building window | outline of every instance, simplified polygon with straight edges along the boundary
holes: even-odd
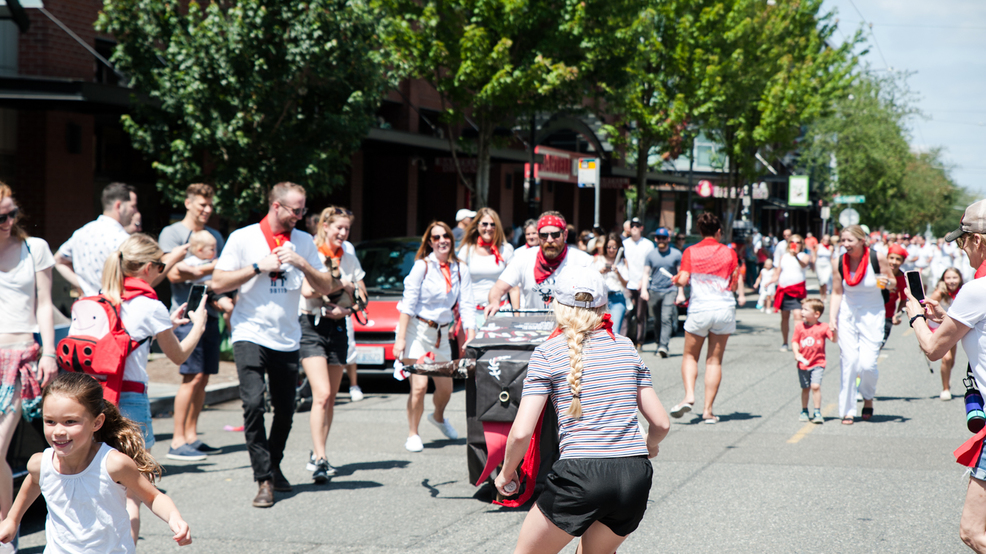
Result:
[[[111,85],[118,85],[120,80],[118,75],[101,61],[94,58],[95,66],[95,82]],[[95,43],[95,49],[102,57],[108,60],[110,59],[117,43],[114,41],[100,38],[96,38]]]

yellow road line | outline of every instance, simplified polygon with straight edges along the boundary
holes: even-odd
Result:
[[[914,333],[914,332],[913,328],[908,328],[903,334],[902,336],[908,336]]]
[[[808,422],[797,433],[787,440],[787,444],[794,444],[798,442],[817,427],[817,424]],[[838,406],[833,403],[824,407],[822,411],[823,416],[832,416]]]

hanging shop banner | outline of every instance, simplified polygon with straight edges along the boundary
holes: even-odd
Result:
[[[790,175],[789,177],[788,204],[791,206],[809,206],[809,201],[808,195],[809,193],[809,176]]]

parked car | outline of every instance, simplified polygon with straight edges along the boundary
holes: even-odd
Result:
[[[413,266],[416,253],[420,245],[420,237],[404,237],[366,241],[356,244],[356,254],[366,275],[363,279],[367,289],[368,300],[365,323],[353,319],[357,354],[357,362],[360,372],[371,371],[392,372],[394,359],[392,350],[396,337],[396,329],[399,317],[397,305],[403,294],[403,282]]]

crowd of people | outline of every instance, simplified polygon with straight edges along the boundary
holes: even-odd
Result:
[[[556,551],[577,535],[584,551],[612,551],[637,527],[645,510],[652,471],[650,463],[674,419],[695,409],[699,357],[707,343],[701,422],[717,424],[714,402],[722,380],[722,358],[750,284],[758,291],[757,309],[780,314],[781,350],[793,352],[802,391],[801,421],[824,422],[820,412],[826,340],[840,345],[839,417],[844,425],[853,424],[859,399],[863,421],[873,417],[878,356],[894,326],[907,318],[929,359],[941,359],[942,400],[949,400],[957,343],[963,342],[975,381],[986,378],[985,318],[975,278],[986,272],[986,201],[969,206],[960,229],[936,241],[849,226],[821,239],[784,230],[779,241],[756,233],[726,245],[719,217],[707,212],[697,219],[701,240],[684,249],[685,238],[661,226],[647,234],[642,219],[626,220],[622,233],[596,228],[577,233],[561,212],[549,211],[512,229],[493,209],[458,210],[454,227],[438,220],[427,225],[403,290],[392,355],[404,363],[456,360],[486,322],[504,308],[552,312],[558,326],[553,336],[535,349],[496,488],[507,497],[521,484],[521,461],[542,410],[556,410],[562,455],[552,472],[564,478],[551,482],[525,520],[517,549]],[[152,340],[179,369],[182,379],[175,401],[173,437],[166,456],[173,460],[200,461],[221,450],[199,440],[198,424],[209,376],[217,373],[223,328],[230,333],[244,413],[244,437],[257,490],[252,506],[272,507],[276,493],[293,490],[280,468],[293,419],[299,370],[308,378],[314,403],[309,417],[312,448],[306,463],[315,483],[326,483],[335,473],[326,456],[334,408],[344,373],[349,372],[351,400],[363,397],[356,380],[352,316],[365,293],[364,272],[349,239],[353,213],[332,205],[309,218],[305,188],[287,181],[272,186],[264,219],[224,236],[207,225],[213,213],[213,188],[200,183],[187,187],[184,218],[162,229],[158,240],[140,232],[135,190],[115,182],[102,192],[103,214],[74,233],[54,254],[44,240],[29,236],[18,223],[22,215],[11,188],[0,183],[0,338],[0,449],[7,450],[20,414],[43,414],[49,449],[31,458],[27,480],[15,503],[10,467],[0,465],[0,542],[8,542],[28,505],[41,493],[49,500],[49,523],[69,548],[80,532],[66,514],[85,499],[72,494],[63,477],[85,473],[97,486],[109,478],[126,487],[100,498],[109,512],[96,534],[131,551],[139,531],[141,502],[170,524],[179,545],[192,538],[175,505],[140,476],[160,475],[149,449],[154,443],[146,369]],[[53,269],[84,297],[99,296],[115,309],[133,344],[126,354],[118,398],[95,400],[101,385],[86,375],[59,372],[54,347]],[[419,453],[424,447],[419,431],[430,377],[434,382],[433,409],[425,419],[451,440],[459,435],[446,410],[452,391],[451,378],[410,375],[405,450]],[[665,413],[640,354],[651,335],[657,356],[667,359],[680,310],[686,310],[681,368],[683,399]],[[966,462],[973,470],[963,518],[962,538],[976,550],[986,543],[986,431],[968,444]],[[921,272],[928,297],[920,303],[909,293],[904,271]],[[168,279],[172,305],[162,304],[153,288]],[[195,307],[187,304],[196,284],[209,291]],[[819,297],[808,297],[808,271],[818,277]],[[649,427],[637,426],[638,409]],[[265,412],[273,412],[268,433]]]

